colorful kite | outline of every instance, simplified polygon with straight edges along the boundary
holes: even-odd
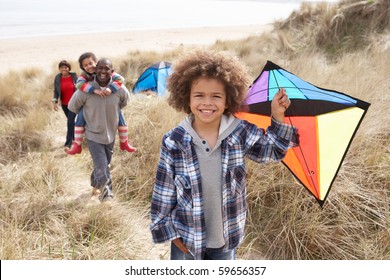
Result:
[[[271,101],[280,88],[285,88],[288,96],[292,102],[285,114],[285,121],[298,128],[300,139],[300,145],[289,150],[283,162],[298,180],[316,199],[322,208],[335,179],[354,136],[370,104],[337,91],[320,88],[308,83],[272,62],[268,61],[258,78],[254,81],[247,94],[246,101],[249,107],[249,112],[239,112],[236,116],[255,124],[263,129],[270,125]]]

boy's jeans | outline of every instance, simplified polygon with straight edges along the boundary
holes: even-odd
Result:
[[[206,251],[202,259],[205,260],[235,260],[236,258],[236,251],[235,249],[224,252],[222,248],[206,248]],[[191,253],[187,253],[187,254],[183,253],[172,241],[171,244],[171,260],[194,260],[194,258]]]

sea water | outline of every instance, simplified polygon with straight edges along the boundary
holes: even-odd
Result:
[[[265,24],[288,17],[292,11],[297,10],[303,1],[295,0],[264,1],[256,0],[128,0],[65,0],[61,1],[45,0],[0,0],[0,39],[43,36],[124,31],[135,30],[182,28],[195,27],[206,27],[252,25]],[[327,2],[337,2],[329,0]]]

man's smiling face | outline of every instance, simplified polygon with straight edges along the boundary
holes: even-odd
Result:
[[[114,71],[111,60],[105,59],[100,59],[97,64],[96,67],[96,79],[99,84],[99,85],[104,86],[108,85],[109,82]]]

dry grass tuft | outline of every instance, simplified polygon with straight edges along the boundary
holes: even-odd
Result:
[[[8,162],[16,161],[32,152],[42,151],[49,147],[48,142],[44,140],[47,137],[43,130],[48,123],[48,112],[38,108],[35,110],[25,111],[25,117],[21,118],[9,117],[1,117],[3,125],[0,129],[1,133],[0,138],[0,148],[3,152],[0,155],[0,164],[4,164]]]

